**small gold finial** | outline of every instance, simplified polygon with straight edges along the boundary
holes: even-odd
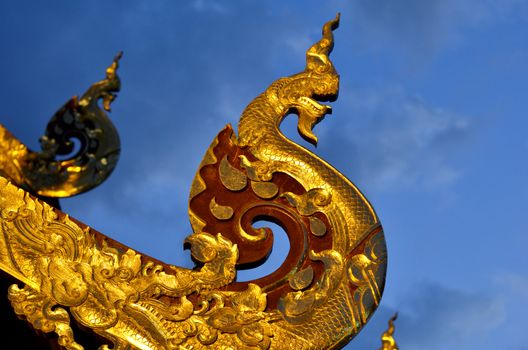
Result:
[[[393,336],[395,329],[394,322],[397,318],[398,314],[397,313],[389,320],[388,325],[389,323],[389,328],[385,331],[381,337],[382,345],[382,347],[378,350],[399,350],[399,348]]]
[[[116,88],[118,91],[120,87],[120,82],[116,72],[119,66],[119,60],[122,58],[123,52],[119,51],[115,57],[112,63],[106,70],[106,79],[110,84],[110,91],[115,92]],[[110,105],[116,97],[115,93],[105,93],[103,96],[103,108],[107,111],[111,111]]]

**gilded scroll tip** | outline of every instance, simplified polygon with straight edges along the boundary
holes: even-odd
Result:
[[[120,90],[120,81],[119,77],[116,72],[119,67],[119,62],[123,55],[123,51],[119,51],[115,57],[112,63],[106,70],[106,79],[109,88],[107,93],[103,94],[103,109],[109,112],[111,111],[111,104],[118,95],[114,94]]]
[[[398,318],[398,313],[395,313],[389,320],[388,322],[389,326],[387,330],[381,335],[382,347],[378,350],[399,350],[399,348],[393,336],[395,331],[394,321]]]

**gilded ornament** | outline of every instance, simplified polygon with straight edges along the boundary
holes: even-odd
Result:
[[[238,191],[243,189],[247,184],[247,178],[245,174],[231,165],[226,156],[221,160],[219,169],[220,179],[223,185],[228,189],[232,191]]]
[[[220,220],[228,220],[232,217],[234,213],[233,209],[229,206],[227,206],[219,205],[216,201],[214,197],[213,196],[210,203],[209,208],[214,217]]]
[[[56,332],[64,349],[82,349],[70,325],[74,321],[107,341],[102,349],[147,349],[320,349],[341,347],[359,332],[378,306],[383,291],[387,261],[384,236],[377,216],[369,203],[357,188],[339,172],[308,150],[286,138],[279,129],[282,119],[292,112],[298,115],[298,131],[309,142],[318,142],[312,128],[332,109],[321,102],[338,97],[339,77],[329,57],[334,45],[333,31],[339,24],[339,16],[323,25],[322,38],[307,50],[305,71],[275,81],[246,107],[240,119],[237,136],[230,124],[221,131],[207,150],[191,187],[189,212],[193,233],[185,239],[198,266],[192,270],[162,263],[111,240],[30,195],[27,191],[43,195],[74,195],[94,186],[108,175],[118,151],[116,144],[106,143],[107,157],[94,152],[85,163],[75,160],[66,168],[52,160],[58,149],[69,150],[68,146],[58,146],[49,138],[45,141],[47,157],[33,156],[1,128],[2,146],[0,187],[0,268],[26,285],[21,288],[12,285],[8,296],[16,313],[43,332]],[[99,98],[107,109],[119,85],[116,58],[105,80],[95,85],[79,100],[72,100],[60,114],[61,124],[83,119],[83,113],[100,118],[102,112],[94,109]],[[290,241],[290,250],[285,262],[269,275],[247,282],[236,282],[236,269],[260,264],[268,257],[273,246],[272,229],[253,226],[259,220],[271,221],[284,228]],[[43,160],[37,168],[44,172],[29,176],[24,166],[32,156]],[[91,166],[96,159],[102,172],[95,177]],[[56,166],[59,176],[49,178],[49,164]]]
[[[117,74],[118,64],[122,54],[120,52],[106,71],[106,78],[92,85],[80,98],[75,96],[56,112],[47,125],[45,135],[40,138],[41,152],[35,152],[30,150],[0,124],[0,175],[8,178],[19,186],[36,195],[47,197],[69,197],[89,190],[103,182],[112,172],[119,158],[120,144],[118,133],[106,113],[120,88],[120,80]],[[79,141],[80,149],[76,150],[73,138]],[[102,100],[103,110],[97,104]],[[65,159],[57,160],[58,155]]]
[[[290,279],[289,283],[292,289],[297,290],[302,290],[308,287],[312,282],[314,278],[314,272],[312,267],[311,265],[306,268],[294,274]]]
[[[316,236],[320,237],[326,234],[326,226],[322,220],[314,216],[315,217],[310,217],[310,229],[312,233]]]
[[[271,182],[259,182],[251,181],[251,186],[253,190],[256,195],[263,199],[269,199],[277,195],[278,191],[278,186]]]
[[[394,334],[395,329],[394,322],[397,318],[397,314],[395,314],[388,322],[389,326],[387,330],[383,334],[381,338],[382,343],[382,347],[378,350],[399,350],[399,348],[393,336]]]

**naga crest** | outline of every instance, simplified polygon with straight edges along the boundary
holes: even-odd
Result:
[[[292,112],[298,115],[299,133],[310,142],[318,142],[311,129],[332,109],[321,103],[338,98],[339,77],[329,57],[334,45],[333,31],[339,24],[339,15],[324,25],[321,39],[307,50],[305,71],[275,81],[242,111],[237,134],[229,124],[221,131],[206,151],[191,187],[189,202],[189,215],[193,232],[186,240],[197,267],[192,270],[163,263],[112,240],[30,195],[61,196],[77,194],[100,183],[111,171],[119,150],[117,135],[105,115],[97,106],[97,100],[103,98],[106,110],[120,84],[115,73],[117,58],[108,70],[106,79],[96,84],[79,100],[74,99],[59,111],[50,124],[43,153],[31,153],[2,128],[0,135],[0,160],[0,268],[24,284],[10,286],[8,296],[15,313],[43,332],[57,334],[57,344],[66,349],[84,349],[75,332],[80,328],[95,338],[89,347],[103,349],[333,349],[343,346],[361,330],[379,304],[384,285],[387,259],[384,235],[378,218],[370,204],[353,183],[322,159],[284,136],[280,130],[281,121]],[[254,226],[263,219],[281,226],[288,236],[290,247],[287,257],[279,268],[265,276],[246,282],[236,281],[237,269],[255,267],[267,259],[273,247],[273,230]],[[70,145],[59,141],[55,134],[81,138],[81,151],[68,161],[55,161],[55,155],[71,151]]]

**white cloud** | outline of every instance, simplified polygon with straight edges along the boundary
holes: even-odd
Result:
[[[507,272],[500,274],[495,277],[495,282],[502,286],[502,290],[506,289],[514,298],[519,299],[523,299],[525,303],[528,303],[528,277],[512,272]]]
[[[387,321],[397,311],[398,317],[396,324],[395,338],[400,348],[408,350],[446,350],[457,349],[474,350],[486,348],[488,337],[503,325],[505,320],[505,306],[503,300],[499,297],[490,297],[479,293],[463,291],[454,287],[450,287],[430,282],[423,282],[413,286],[397,298],[400,302],[396,305],[389,306],[383,302],[369,323],[358,336],[344,349],[375,349],[381,345],[380,336],[387,328]]]
[[[305,33],[291,33],[283,39],[286,47],[292,51],[292,53],[298,55],[296,56],[303,55],[318,39],[313,40],[316,35],[310,36]],[[287,57],[289,55],[285,53],[281,54]]]
[[[409,94],[399,87],[373,90],[357,90],[339,99],[345,103],[336,113],[347,114],[340,116],[339,122],[325,127],[320,135],[322,153],[324,158],[333,159],[338,163],[347,163],[351,165],[355,174],[371,188],[381,190],[393,189],[398,190],[414,187],[428,190],[453,184],[462,173],[451,160],[456,156],[456,147],[465,141],[470,131],[470,124],[468,118],[439,108],[430,106],[420,98]],[[351,167],[339,165],[340,169]]]
[[[407,299],[403,307],[400,328],[401,346],[410,349],[441,349],[464,348],[471,345],[475,346],[479,343],[475,338],[485,339],[486,335],[495,329],[504,321],[505,316],[504,303],[498,298],[493,298],[473,293],[466,292],[449,287],[429,283],[421,286],[417,286]]]

